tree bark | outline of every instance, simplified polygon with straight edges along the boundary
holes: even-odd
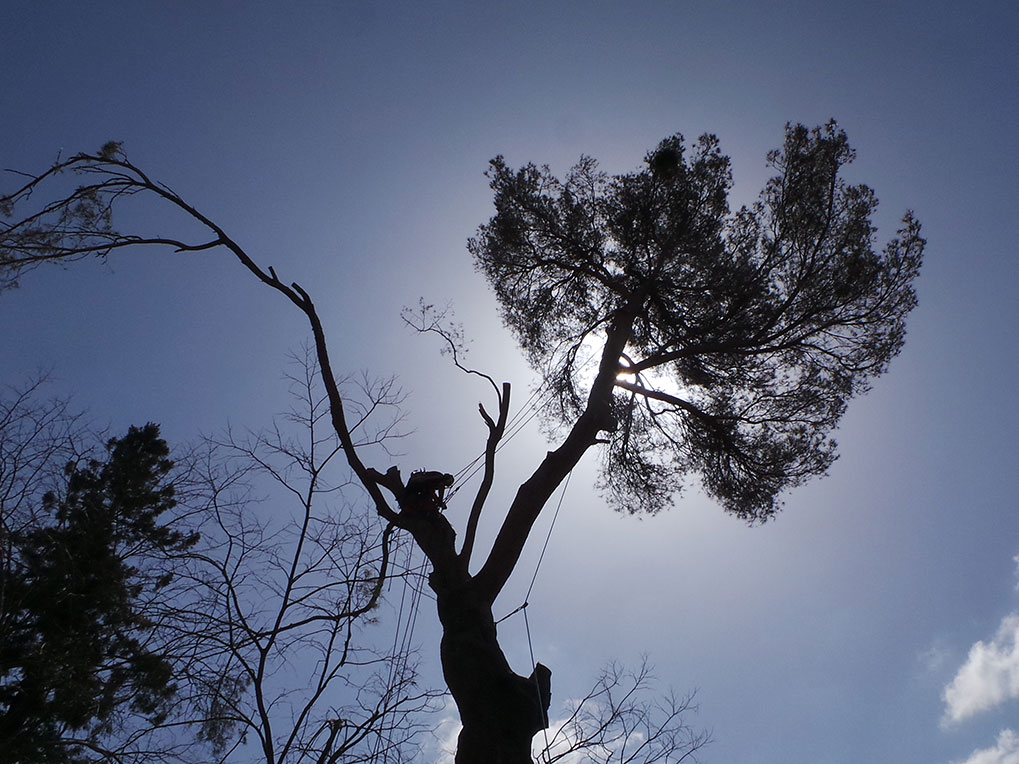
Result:
[[[497,640],[497,630],[490,605],[478,596],[470,582],[464,582],[464,586],[446,590],[441,584],[436,589],[439,616],[443,629],[440,652],[445,681],[457,705],[463,726],[457,745],[456,764],[532,764],[531,743],[535,734],[548,726],[547,717],[550,698],[550,670],[539,663],[530,677],[521,676],[512,670]]]
[[[412,509],[398,472],[394,469],[384,475],[374,473],[375,479],[398,494],[403,510],[398,517],[400,525],[410,532],[433,565],[428,583],[436,595],[438,613],[443,633],[440,645],[440,655],[444,678],[458,708],[463,727],[458,742],[455,764],[532,764],[531,743],[536,733],[547,727],[551,671],[540,663],[528,678],[512,670],[498,642],[491,602],[455,552],[455,532],[441,512]]]

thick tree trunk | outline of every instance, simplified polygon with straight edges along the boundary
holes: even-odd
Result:
[[[458,707],[463,727],[458,740],[456,764],[532,764],[531,743],[535,734],[546,727],[549,702],[550,670],[539,664],[533,676],[523,677],[512,671],[497,641],[496,627],[490,605],[479,599],[468,583],[464,588],[452,591],[437,591],[439,615],[442,625],[441,658],[445,681]]]

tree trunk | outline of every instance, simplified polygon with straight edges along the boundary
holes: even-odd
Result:
[[[475,594],[467,582],[465,586],[456,590],[437,590],[439,615],[443,628],[441,659],[446,683],[458,707],[463,727],[458,740],[455,764],[532,764],[531,743],[535,734],[546,727],[550,693],[550,671],[540,663],[530,677],[523,677],[512,671],[497,641],[496,627],[490,606]]]

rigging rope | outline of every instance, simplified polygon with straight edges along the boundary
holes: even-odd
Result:
[[[375,737],[371,760],[385,764],[390,761],[395,724],[386,724],[386,718],[398,704],[399,688],[404,686],[408,665],[407,656],[411,645],[416,624],[427,563],[426,559],[412,568],[412,562],[416,548],[413,543],[408,543],[404,563],[403,586],[394,637],[388,682],[386,687],[387,693],[395,691],[396,701],[391,708],[387,702],[387,696],[383,696],[383,707],[376,721],[378,733]],[[408,588],[411,594],[408,601]]]
[[[526,609],[529,603],[529,597],[532,591],[542,562],[546,551],[557,519],[561,509],[572,474],[572,470],[567,476],[564,482],[557,506],[544,541],[534,572],[522,604],[506,615],[496,621],[496,624],[500,623],[519,612]]]
[[[425,570],[427,566],[427,558],[412,568],[415,545],[410,543],[404,562],[404,584],[400,600],[392,650],[393,660],[390,665],[388,688],[401,687],[406,677],[407,665],[406,655],[411,645],[416,624],[420,601],[424,591]],[[548,401],[542,386],[538,386],[508,422],[506,433],[497,447],[497,452],[530,422]],[[380,753],[383,764],[389,761],[389,755],[392,748],[392,726],[384,725],[384,719],[391,711],[384,707],[379,718],[379,733],[376,737],[372,759],[378,762]],[[447,500],[483,467],[484,451],[455,475],[458,484],[447,495]],[[542,552],[549,542],[547,537]],[[532,576],[531,588],[535,582]],[[410,591],[410,597],[408,602],[408,587]]]
[[[497,447],[496,452],[500,451],[504,445],[523,429],[555,396],[555,392],[550,385],[543,383],[536,387],[525,402],[510,419],[506,426],[506,432]],[[483,462],[486,452],[483,451],[454,475],[454,485],[446,495],[447,502],[468,481],[483,468]],[[582,368],[587,366],[596,356],[597,352],[591,352],[578,366]]]
[[[497,453],[524,428],[553,397],[554,392],[539,386],[534,391],[508,422],[506,428],[506,432],[495,449]],[[445,497],[448,502],[471,478],[484,468],[484,450],[454,475],[455,484]]]
[[[547,727],[549,722],[548,715],[541,693],[541,688],[538,680],[537,663],[534,656],[533,644],[527,611],[530,595],[532,591],[557,519],[561,509],[572,474],[572,469],[565,479],[556,509],[551,522],[531,580],[522,604],[512,611],[498,620],[496,624],[506,620],[519,612],[523,612],[526,636],[536,691],[544,719],[543,733],[545,742],[545,747],[541,754],[543,761],[547,756],[550,746]]]
[[[548,714],[541,691],[538,675],[536,668],[537,664],[534,657],[532,641],[526,607],[526,602],[523,610],[524,616],[525,630],[527,637],[529,651],[532,667],[532,675],[535,680],[535,686],[541,712],[543,717],[543,734],[545,742],[545,747],[542,753],[542,759],[549,750],[550,745],[548,734],[548,724],[549,726]]]

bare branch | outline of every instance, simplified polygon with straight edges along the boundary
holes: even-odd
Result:
[[[419,304],[418,314],[414,315],[408,307],[404,309],[401,316],[405,323],[419,333],[429,333],[436,334],[444,341],[443,354],[450,354],[455,366],[466,374],[479,376],[488,381],[499,397],[499,387],[493,378],[482,372],[465,366],[460,360],[460,355],[466,353],[466,346],[461,325],[445,320],[451,313],[451,306],[437,312],[434,306],[421,300]]]
[[[459,555],[464,571],[468,570],[473,549],[478,525],[484,506],[494,481],[496,452],[505,431],[509,411],[511,387],[509,383],[504,383],[498,399],[499,408],[498,421],[494,421],[479,403],[479,411],[489,430],[484,457],[484,472],[481,484],[473,502],[466,527],[463,545]]]
[[[658,691],[652,669],[645,658],[636,669],[626,669],[614,663],[606,667],[590,691],[580,700],[567,704],[567,715],[558,725],[540,759],[547,764],[582,755],[584,761],[601,764],[613,761],[623,764],[677,764],[688,759],[696,760],[696,754],[710,742],[710,733],[691,727],[686,717],[697,710],[692,694],[680,697],[668,690],[663,693]]]

